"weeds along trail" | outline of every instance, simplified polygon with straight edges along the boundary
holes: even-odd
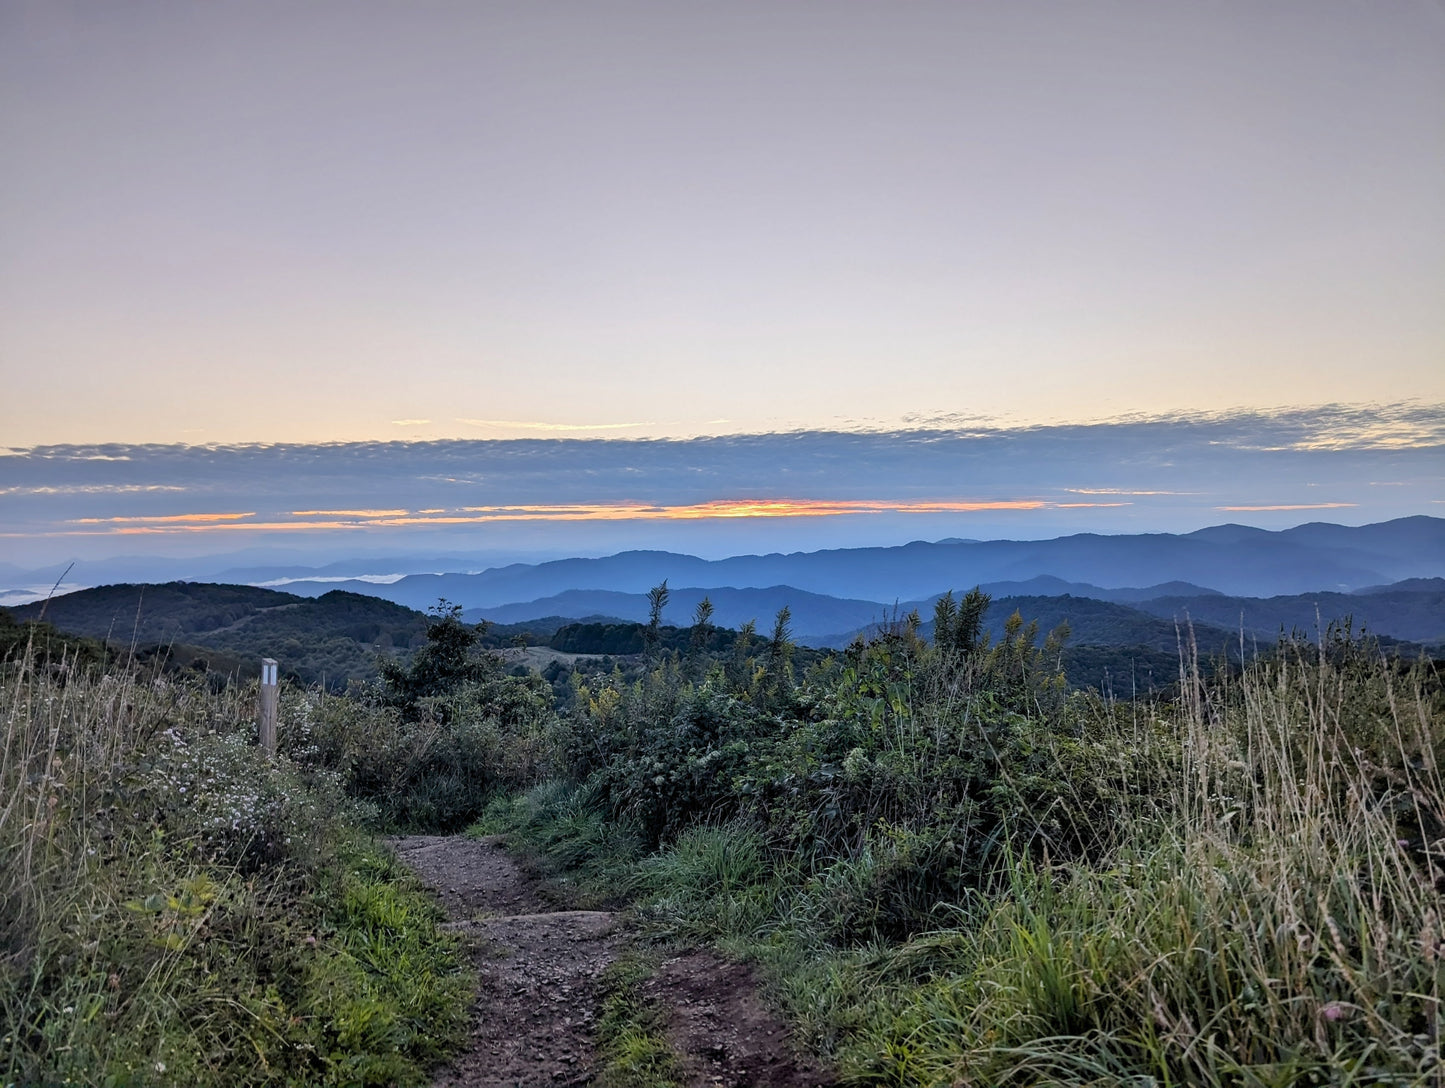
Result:
[[[212,690],[185,677],[136,671],[116,664],[88,670],[65,648],[51,658],[30,648],[0,665],[0,1084],[193,1086],[418,1084],[464,1026],[469,980],[454,939],[439,929],[440,913],[417,884],[357,828],[355,811],[330,770],[283,756],[270,761],[255,747],[255,685]]]
[[[760,979],[798,1036],[848,1083],[939,1088],[1185,1084],[1216,1088],[1325,1084],[1437,1088],[1445,1023],[1445,690],[1436,662],[1395,660],[1341,628],[1213,667],[1186,651],[1177,686],[1164,695],[1123,702],[1068,688],[1058,664],[1063,632],[1044,641],[1016,615],[996,643],[979,626],[987,598],[941,599],[929,642],[912,615],[871,640],[795,668],[783,614],[769,639],[747,632],[713,653],[704,618],[686,653],[652,643],[644,656],[555,683],[507,671],[451,609],[430,623],[427,646],[347,697],[292,689],[284,697],[276,758],[255,749],[254,687],[224,687],[67,656],[7,658],[0,680],[0,1008],[6,1025],[0,1067],[13,1083],[420,1085],[468,1034],[470,940],[491,1001],[514,1017],[505,1038],[483,1035],[477,1074],[500,1059],[548,1063],[561,1081],[591,1069],[600,1088],[732,1083],[819,1084],[757,1063],[787,1059],[780,1026],[742,1032]],[[469,828],[518,850],[547,880],[524,881],[494,844],[435,837],[404,840],[454,918],[359,830],[433,834]],[[531,1029],[551,1018],[596,1050],[522,1046]]]
[[[835,1064],[844,1083],[959,1088],[1011,1085],[1188,1084],[1217,1088],[1314,1083],[1436,1088],[1445,1032],[1445,694],[1435,662],[1394,660],[1337,627],[1313,644],[1285,643],[1242,667],[1185,659],[1170,697],[1124,702],[1064,689],[1052,655],[1020,622],[992,647],[945,605],[954,638],[924,644],[910,623],[853,648],[794,688],[770,682],[765,668],[706,669],[663,658],[637,679],[580,685],[571,731],[574,771],[490,805],[481,824],[540,853],[579,888],[629,887],[642,922],[680,942],[710,943],[758,968],[804,1040]]]

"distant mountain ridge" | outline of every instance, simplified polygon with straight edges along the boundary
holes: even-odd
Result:
[[[1321,623],[1351,619],[1354,629],[1425,646],[1445,647],[1445,580],[1416,580],[1424,589],[1393,588],[1349,594],[1327,592],[1260,598],[1226,596],[1207,589],[1188,595],[1172,593],[1149,597],[1150,589],[1115,591],[1062,593],[1028,592],[1031,583],[988,584],[980,587],[994,598],[989,615],[996,634],[1015,607],[1046,630],[1066,619],[1072,626],[1071,645],[1173,645],[1175,630],[1187,626],[1217,642],[1220,635],[1266,642],[1297,631],[1314,638]],[[756,589],[684,587],[671,590],[663,622],[687,627],[698,602],[706,595],[714,605],[714,623],[734,628],[751,619],[764,629],[780,607],[788,606],[795,637],[812,646],[840,646],[888,621],[917,610],[926,624],[941,593],[891,605],[805,593],[785,585]],[[580,620],[606,617],[625,622],[641,622],[649,612],[646,594],[576,590],[533,601],[463,611],[466,620],[518,625],[542,615]],[[1177,583],[1152,589],[1178,589]]]
[[[784,605],[790,609],[793,631],[804,639],[830,644],[914,609],[929,612],[942,591],[920,600],[887,602],[835,597],[805,592],[789,586],[738,589],[731,587],[671,587],[663,618],[665,623],[687,627],[699,602],[706,596],[714,607],[713,623],[734,629],[751,620],[763,627]],[[631,622],[646,620],[649,607],[647,594],[602,590],[572,590],[537,600],[463,610],[468,622],[486,621],[501,624],[516,624],[545,614],[578,618],[605,616]],[[1152,587],[1114,590],[1042,577],[1025,582],[989,583],[979,588],[996,598],[1050,599],[1064,596],[1123,604],[1138,600],[1190,593],[1201,596],[1217,595],[1213,590],[1175,582]]]
[[[984,621],[996,638],[1015,610],[1045,633],[1064,621],[1072,630],[1062,658],[1073,683],[1140,684],[1156,689],[1177,675],[1179,647],[1192,640],[1203,654],[1239,656],[1241,641],[1262,647],[1295,630],[1313,637],[1321,624],[1352,617],[1355,627],[1405,643],[1445,651],[1445,578],[1419,578],[1356,593],[1318,592],[1261,598],[1230,596],[1189,583],[1170,582],[1118,591],[1041,576],[1022,582],[984,583],[993,600]],[[400,656],[425,640],[426,615],[374,596],[333,589],[316,599],[252,586],[175,582],[96,587],[12,609],[17,620],[43,617],[64,631],[108,639],[117,647],[150,644],[203,647],[213,669],[252,669],[260,656],[278,657],[286,670],[307,683],[325,678],[333,687],[375,676],[378,656]],[[713,624],[733,629],[752,619],[766,632],[778,608],[789,607],[796,641],[812,647],[838,647],[916,610],[927,638],[937,593],[892,604],[806,592],[785,584],[756,588],[682,586],[672,589],[663,622],[685,630],[704,595],[714,604]],[[580,623],[637,627],[649,611],[646,594],[572,589],[546,598],[463,612],[468,621],[487,619],[498,625],[488,635],[490,645],[505,645],[516,635],[541,643]]]
[[[1076,535],[1040,541],[916,542],[898,546],[739,556],[714,561],[671,552],[631,551],[601,558],[575,558],[536,564],[511,564],[471,574],[412,574],[386,586],[361,582],[291,583],[288,592],[313,595],[340,588],[423,609],[443,597],[470,609],[496,608],[582,590],[638,594],[666,579],[674,586],[748,589],[787,586],[804,593],[882,603],[923,599],[947,587],[964,588],[979,584],[1024,583],[1043,576],[1095,592],[1101,587],[1152,587],[1176,581],[1234,596],[1262,597],[1322,591],[1342,592],[1414,578],[1445,577],[1445,519],[1420,516],[1358,527],[1313,523],[1277,532],[1226,524],[1186,534]]]
[[[883,603],[807,593],[786,585],[752,589],[683,587],[671,589],[662,621],[679,627],[691,625],[696,607],[705,596],[714,607],[712,622],[718,626],[735,628],[752,619],[762,626],[785,604],[793,613],[795,630],[801,634],[858,628],[885,619],[888,609]],[[626,621],[643,621],[648,617],[649,603],[646,594],[596,590],[572,590],[546,598],[496,607],[464,610],[463,616],[473,622],[484,619],[498,624],[518,623],[544,614],[576,617],[607,616]]]
[[[1392,586],[1346,594],[1326,592],[1257,598],[1219,596],[1163,597],[1136,603],[1136,609],[1164,618],[1186,618],[1194,622],[1220,626],[1258,638],[1273,640],[1280,634],[1298,631],[1314,638],[1321,623],[1350,618],[1356,631],[1360,630],[1426,646],[1445,646],[1445,581],[1414,579],[1399,585],[1439,582],[1438,588],[1411,589]]]

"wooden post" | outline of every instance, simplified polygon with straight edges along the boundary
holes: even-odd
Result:
[[[278,664],[275,659],[262,659],[259,698],[258,730],[260,746],[267,755],[275,755],[279,688],[278,683]]]

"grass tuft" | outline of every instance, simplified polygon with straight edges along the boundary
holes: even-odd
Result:
[[[678,1088],[683,1080],[677,1057],[666,1037],[657,1006],[644,995],[641,988],[656,966],[652,960],[636,952],[629,952],[620,957],[607,968],[602,977],[603,999],[598,1023],[597,1046],[601,1063],[595,1082],[601,1088]]]

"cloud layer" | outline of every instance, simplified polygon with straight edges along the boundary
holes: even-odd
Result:
[[[188,534],[260,539],[360,532],[398,537],[421,531],[465,531],[505,523],[626,523],[646,532],[663,532],[667,523],[824,522],[838,526],[838,544],[857,542],[850,526],[903,519],[919,537],[1012,525],[1019,536],[1064,527],[1110,531],[1187,528],[1218,521],[1288,519],[1316,510],[1359,522],[1434,510],[1445,479],[1445,411],[1438,406],[1398,405],[1158,418],[1014,429],[978,426],[887,432],[800,432],[676,440],[540,439],[203,447],[172,445],[53,446],[11,450],[0,462],[0,520],[12,554],[42,539],[149,538]]]

